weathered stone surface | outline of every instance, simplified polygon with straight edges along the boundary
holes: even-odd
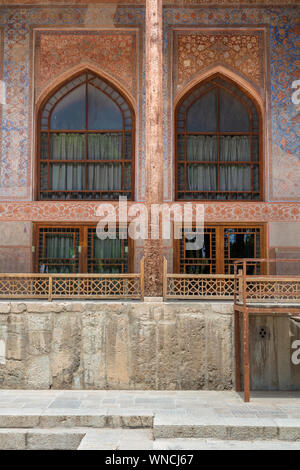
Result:
[[[26,381],[28,388],[35,389],[49,389],[51,385],[50,364],[50,357],[45,355],[43,356],[33,357],[29,359],[26,365],[27,379]]]
[[[26,439],[25,441],[26,434],[21,430],[15,430],[8,429],[4,430],[0,430],[0,447],[1,451],[4,450],[25,450],[26,448]]]
[[[1,316],[1,330],[5,331],[5,358],[1,356],[0,373],[0,386],[9,388],[104,389],[231,389],[233,381],[232,317],[232,305],[208,302],[191,303],[185,302],[170,303],[158,302],[35,302],[5,302],[6,315]]]

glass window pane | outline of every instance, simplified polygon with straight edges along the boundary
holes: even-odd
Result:
[[[215,191],[217,188],[217,165],[211,164],[213,165],[196,164],[191,165],[187,165],[187,189],[190,191]]]
[[[85,189],[84,185],[85,181],[84,165],[80,164],[51,164],[50,169],[50,189],[57,191],[72,191],[76,190],[79,191]]]
[[[132,157],[132,136],[131,132],[127,132],[126,134],[125,132],[125,145],[124,158],[127,159],[131,159]]]
[[[253,160],[255,161],[259,161],[259,137],[256,135],[255,134],[252,138],[252,148]]]
[[[251,165],[220,165],[220,191],[251,191]]]
[[[216,90],[214,89],[197,100],[189,109],[187,113],[186,127],[188,132],[213,132],[217,131],[217,97]]]
[[[124,170],[124,189],[126,190],[130,190],[131,188],[131,163],[125,163]]]
[[[40,158],[43,159],[47,159],[48,157],[48,134],[46,133],[41,133],[40,136]]]
[[[230,249],[230,259],[241,258],[254,258],[255,256],[254,246],[255,235],[252,233],[239,234],[238,233],[229,235]]]
[[[178,186],[178,190],[184,190],[184,166],[183,164],[179,164],[178,167],[177,182]]]
[[[184,160],[185,154],[185,140],[184,135],[180,134],[178,134],[177,139],[177,156],[178,160]]]
[[[122,133],[104,133],[106,134],[98,133],[93,134],[88,134],[88,159],[93,160],[117,160],[122,159],[123,137]]]
[[[47,164],[41,164],[40,179],[40,188],[42,191],[47,189]]]
[[[253,190],[255,191],[259,191],[259,167],[258,165],[254,165],[253,168]]]
[[[79,234],[78,230],[60,228],[49,228],[40,228],[39,241],[39,272],[44,273],[67,273],[78,272],[78,256]]]
[[[88,130],[123,130],[123,120],[122,115],[120,109],[115,102],[104,93],[99,90],[92,85],[88,85]]]
[[[223,161],[250,161],[251,147],[251,140],[250,136],[220,136],[220,160]]]
[[[90,190],[107,191],[112,190],[116,191],[122,189],[122,164],[118,163],[99,163],[95,164],[88,164],[87,185],[87,189]]]
[[[250,128],[249,115],[247,109],[242,104],[242,103],[229,93],[225,92],[224,90],[220,89],[220,132],[249,132]]]
[[[186,159],[190,161],[202,161],[217,162],[218,144],[217,136],[190,135],[186,135]]]
[[[50,124],[50,128],[54,130],[80,130],[85,129],[85,122],[86,118],[85,113],[86,106],[85,93],[85,85],[81,85],[66,95],[62,100],[58,102],[53,111],[51,117]]]
[[[85,156],[85,135],[83,134],[69,133],[71,134],[63,133],[51,133],[50,138],[50,158],[54,160],[84,160]]]

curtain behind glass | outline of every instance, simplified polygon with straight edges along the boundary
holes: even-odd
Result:
[[[104,162],[106,163],[92,164],[88,165],[88,174],[87,178],[89,190],[96,190],[105,191],[122,189],[122,164],[110,162]],[[88,160],[118,160],[122,159],[122,144],[123,138],[122,134],[114,133],[108,133],[104,134],[90,134],[88,137]]]
[[[69,191],[84,190],[84,164],[69,163],[54,163],[50,165],[50,189],[58,191]],[[53,160],[80,160],[84,159],[85,151],[85,136],[82,134],[73,134],[59,133],[57,134],[52,134],[50,140],[50,158]]]
[[[87,190],[97,190],[101,191],[118,190],[122,189],[122,165],[119,163],[106,163],[90,164],[87,169]],[[51,189],[58,191],[76,191],[85,189],[85,185],[84,164],[69,164],[65,163],[57,164],[51,164],[50,177],[50,183]],[[107,133],[105,134],[92,134],[88,135],[88,159],[93,160],[120,160],[122,157],[122,134],[114,133]],[[85,135],[81,134],[72,134],[60,133],[51,135],[51,159],[56,160],[83,160],[85,157]]]
[[[251,191],[251,170],[250,166],[244,165],[236,165],[232,165],[220,166],[220,191]],[[215,165],[198,165],[195,164],[187,166],[187,190],[192,191],[217,191],[217,171]],[[251,151],[250,136],[222,136],[220,139],[220,160],[228,162],[243,161],[250,161]],[[208,161],[212,162],[217,160],[217,137],[188,135],[186,138],[187,152],[187,160],[192,161]],[[184,172],[179,173],[179,184],[183,183]]]
[[[231,161],[233,162],[237,161],[250,161],[250,150],[251,152],[250,137],[248,136],[222,136],[220,139],[220,161]]]
[[[247,165],[236,165],[220,165],[220,191],[251,191],[251,167]],[[220,142],[220,160],[228,162],[250,161],[251,157],[251,151],[250,136],[222,136]]]
[[[73,235],[47,235],[45,242],[45,254],[46,258],[51,259],[55,262],[57,260],[64,260],[68,264],[76,263],[73,258],[74,254]],[[57,264],[58,265],[50,266],[46,267],[46,272],[53,273],[68,273],[73,271],[72,266],[69,266]]]
[[[122,145],[123,137],[121,133],[108,133],[102,134],[88,134],[88,159],[93,160],[118,160],[122,159]]]
[[[117,273],[121,271],[121,266],[110,266],[106,264],[102,264],[101,260],[112,260],[112,265],[114,260],[122,258],[122,241],[119,239],[107,239],[103,240],[96,238],[94,240],[94,258],[97,258],[99,260],[95,266],[97,268],[97,272],[103,272],[108,271],[112,273]]]
[[[187,135],[186,137],[187,155],[187,161],[202,161],[213,162],[217,160],[217,136]],[[201,164],[200,165],[195,164],[191,165],[187,165],[187,190],[204,191],[213,191],[217,189],[217,170],[216,166],[211,164],[207,165]]]

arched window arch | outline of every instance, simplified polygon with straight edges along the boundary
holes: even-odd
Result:
[[[176,200],[261,200],[261,171],[260,154],[261,142],[260,129],[261,125],[259,112],[254,102],[240,88],[230,81],[218,75],[192,89],[177,105],[175,114],[176,136]]]
[[[84,71],[64,84],[51,95],[43,105],[39,115],[39,198],[43,200],[106,200],[117,199],[121,196],[126,196],[132,200],[134,192],[133,186],[134,136],[134,117],[132,109],[123,95],[112,85],[90,71]]]

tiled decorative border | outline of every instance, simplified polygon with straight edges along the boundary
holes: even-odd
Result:
[[[0,221],[11,221],[59,222],[68,221],[77,222],[100,221],[96,213],[100,203],[96,202],[47,202],[37,201],[35,202],[8,202],[0,203]],[[205,213],[205,221],[210,222],[250,222],[287,221],[300,221],[300,203],[285,203],[241,202],[239,203],[219,202],[217,203],[204,203]],[[112,203],[115,207],[118,213],[118,203]],[[129,202],[128,205],[135,204]],[[170,208],[173,203],[169,203]],[[185,203],[175,203],[182,205]]]
[[[4,52],[4,27],[0,27],[0,79],[2,82],[3,78],[3,72]],[[1,177],[2,155],[2,112],[3,104],[0,103],[0,179]]]
[[[249,7],[277,7],[292,6],[300,4],[299,0],[221,0],[184,0],[184,6],[193,8],[200,6],[213,8],[220,7]],[[9,2],[6,0],[0,0],[0,5],[4,5],[11,6],[11,5],[24,7],[34,5],[52,5],[57,7],[60,3],[65,6],[74,5],[86,6],[87,4],[87,0],[70,0],[66,2],[63,0],[10,0]],[[182,6],[182,0],[163,0],[163,5],[172,6]],[[147,2],[144,0],[126,0],[123,4],[130,5],[143,5]],[[119,0],[101,0],[101,4],[119,4]],[[99,0],[89,0],[88,5],[95,5],[99,4]]]

